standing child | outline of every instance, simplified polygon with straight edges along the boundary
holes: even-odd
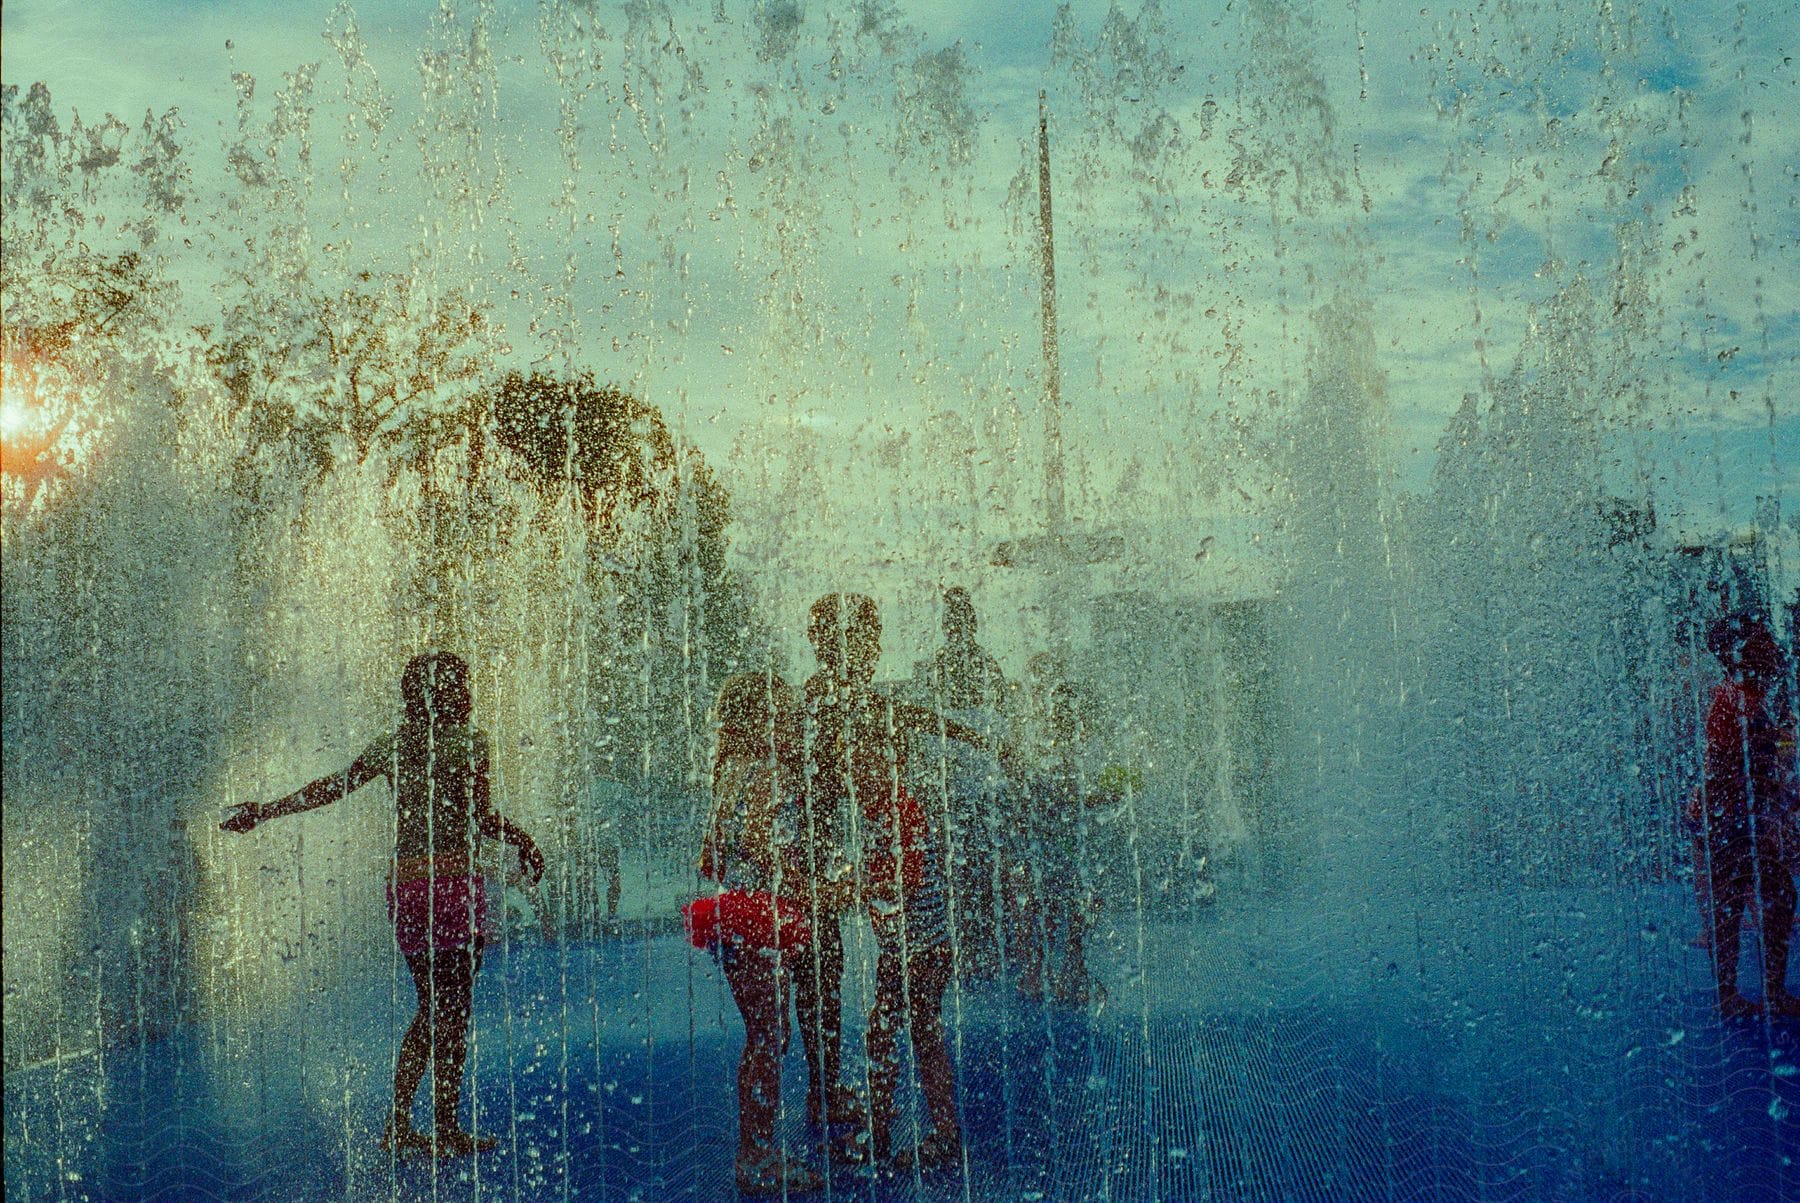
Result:
[[[1041,993],[1047,978],[1053,998],[1070,1004],[1087,1004],[1094,988],[1085,963],[1085,937],[1098,899],[1090,884],[1089,809],[1114,805],[1141,784],[1138,774],[1118,766],[1101,767],[1097,762],[1075,689],[1066,682],[1048,683],[1042,698],[1026,822],[1028,899],[1021,909],[1020,991],[1033,997]]]
[[[719,888],[683,908],[692,943],[716,953],[744,1021],[747,1035],[738,1070],[740,1132],[735,1164],[737,1188],[748,1195],[818,1190],[823,1181],[807,1166],[788,1160],[775,1143],[775,1125],[780,1103],[780,1060],[786,1044],[786,1011],[791,982],[811,939],[799,902],[803,872],[797,856],[798,712],[791,690],[777,675],[751,673],[726,680],[716,705],[717,749],[713,772],[714,809],[703,838],[699,871]]]
[[[881,624],[875,603],[866,596],[831,594],[814,603],[809,631],[822,667],[807,685],[815,800],[846,803],[863,826],[861,873],[877,944],[876,991],[866,1038],[870,1065],[870,1146],[878,1162],[891,1158],[899,1076],[897,1040],[900,1029],[909,1027],[931,1129],[918,1146],[894,1159],[899,1167],[931,1168],[960,1160],[963,1145],[956,1110],[954,1074],[942,1024],[942,1000],[953,970],[941,829],[903,788],[907,743],[912,735],[939,734],[985,748],[980,734],[923,708],[893,701],[876,693],[871,680],[880,655]]]
[[[1751,1014],[1759,1008],[1738,991],[1739,944],[1745,911],[1757,907],[1761,918],[1764,1006],[1769,1012],[1789,1017],[1800,1016],[1800,998],[1786,989],[1787,959],[1796,906],[1796,888],[1788,847],[1793,820],[1791,813],[1792,737],[1771,712],[1769,695],[1781,672],[1779,648],[1765,625],[1753,618],[1733,615],[1711,624],[1707,643],[1727,672],[1727,680],[1717,688],[1707,716],[1702,818],[1711,900],[1711,941],[1720,1010],[1727,1018]]]
[[[418,1006],[397,1055],[392,1106],[384,1143],[396,1151],[420,1151],[442,1156],[466,1155],[494,1147],[494,1140],[463,1131],[457,1118],[471,1016],[473,981],[481,966],[486,897],[474,856],[480,838],[503,840],[517,848],[522,873],[532,884],[542,877],[545,862],[529,835],[499,816],[491,805],[487,738],[469,724],[472,710],[468,666],[456,655],[436,651],[413,657],[402,674],[403,715],[397,730],[379,737],[342,771],[321,778],[271,804],[244,803],[220,827],[241,834],[263,822],[336,802],[380,775],[388,778],[396,806],[395,843],[387,895],[397,942],[415,983]],[[410,1121],[413,1099],[429,1065],[431,1071],[434,1125],[430,1136],[417,1132]]]
[[[954,890],[958,971],[966,978],[996,976],[1002,964],[1003,873],[1010,797],[1004,770],[994,755],[977,751],[960,742],[927,738],[912,749],[918,766],[925,771],[913,775],[914,791],[933,813],[945,816],[949,881]],[[922,666],[926,705],[985,735],[996,735],[1008,726],[1010,691],[998,661],[976,641],[977,617],[969,592],[954,586],[943,593],[943,646]]]

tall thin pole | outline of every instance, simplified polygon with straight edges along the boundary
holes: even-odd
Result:
[[[1061,549],[1066,530],[1063,441],[1061,425],[1060,365],[1055,296],[1055,270],[1047,109],[1044,90],[1039,93],[1038,153],[1042,280],[1042,308],[1044,376],[1046,542],[1053,552]],[[1050,563],[1046,602],[1050,650],[1066,668],[1070,640],[1065,579],[1070,566],[1053,554]]]
[[[1064,471],[1060,405],[1060,366],[1057,330],[1051,184],[1046,98],[1040,89],[1039,103],[1038,160],[1042,279],[1042,332],[1044,367],[1045,474],[1047,534],[1053,539],[1062,537],[1065,519]]]

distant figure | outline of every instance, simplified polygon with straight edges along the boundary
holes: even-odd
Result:
[[[931,740],[922,741],[921,779],[947,812],[959,956],[966,971],[987,977],[999,971],[1003,907],[1000,879],[1004,838],[1007,782],[996,757],[960,741]],[[968,590],[953,586],[943,592],[943,645],[926,665],[925,683],[932,705],[944,715],[998,743],[1009,722],[1010,690],[997,660],[976,642],[977,618]]]
[[[609,775],[593,778],[582,790],[580,810],[581,837],[584,857],[590,861],[589,868],[606,877],[604,927],[610,930],[616,927],[622,884],[620,819],[632,800],[630,792],[624,784]]]
[[[1702,819],[1712,906],[1712,945],[1721,1013],[1729,1017],[1754,1013],[1757,1007],[1737,990],[1741,924],[1748,905],[1760,904],[1765,1005],[1772,1014],[1800,1016],[1800,999],[1786,990],[1786,967],[1796,902],[1793,858],[1800,849],[1794,848],[1792,717],[1786,715],[1789,729],[1784,733],[1770,709],[1770,693],[1782,669],[1779,650],[1765,624],[1741,615],[1719,619],[1709,627],[1707,644],[1726,671],[1726,680],[1716,689],[1707,717]]]
[[[1015,933],[1021,968],[1019,990],[1030,997],[1043,993],[1047,982],[1051,996],[1059,1002],[1086,1004],[1096,989],[1085,963],[1085,938],[1099,900],[1090,883],[1089,810],[1114,804],[1141,784],[1129,770],[1100,764],[1075,688],[1067,682],[1044,682],[1035,724],[1036,738],[1028,753],[1029,773],[1028,801],[1021,811],[1025,873],[1014,876],[1023,887]]]
[[[495,813],[490,798],[488,741],[484,733],[470,726],[472,705],[467,663],[450,653],[430,652],[412,658],[401,676],[403,711],[398,730],[380,736],[340,772],[323,777],[270,804],[245,803],[220,825],[227,832],[248,832],[259,823],[334,803],[379,776],[387,777],[396,805],[395,845],[387,892],[396,939],[416,985],[417,1009],[400,1046],[395,1069],[393,1102],[383,1144],[396,1152],[424,1152],[439,1156],[466,1155],[492,1148],[496,1141],[462,1130],[458,1115],[475,976],[481,966],[486,898],[474,855],[479,838],[501,839],[517,848],[522,871],[533,884],[542,877],[545,862],[530,836]],[[412,1102],[428,1066],[432,1072],[433,1130],[428,1136],[411,1125]]]
[[[950,587],[943,594],[943,628],[945,643],[934,655],[930,663],[931,679],[946,707],[953,709],[1003,711],[1007,703],[1007,684],[997,660],[976,642],[977,618],[970,595],[964,587]]]
[[[877,946],[876,993],[866,1037],[870,1068],[870,1154],[879,1162],[889,1161],[898,1113],[899,1030],[908,1027],[931,1128],[919,1145],[893,1159],[897,1166],[928,1168],[956,1162],[963,1154],[953,1072],[941,1019],[942,1000],[952,969],[942,830],[903,787],[909,737],[933,732],[983,748],[987,745],[981,734],[930,711],[880,696],[871,685],[880,653],[881,624],[875,602],[862,595],[831,594],[813,604],[808,632],[822,666],[806,685],[810,775],[807,821],[811,832],[841,831],[852,817],[861,824],[861,873]],[[820,913],[837,948],[831,965],[821,958],[814,970],[826,1007],[835,1011],[841,988],[842,950],[836,914]],[[836,1049],[821,1048],[818,1055],[836,1059]],[[814,1080],[836,1081],[832,1071]]]
[[[790,984],[805,965],[811,933],[804,912],[810,894],[800,844],[799,798],[802,772],[800,715],[791,689],[775,674],[748,673],[728,679],[722,687],[713,714],[718,744],[712,774],[713,809],[703,836],[699,870],[718,890],[683,907],[691,942],[716,954],[745,1023],[746,1039],[737,1072],[740,1130],[734,1171],[738,1190],[750,1194],[805,1193],[825,1185],[816,1172],[783,1156],[775,1136]],[[801,1006],[802,1031],[818,1028],[817,1018]]]

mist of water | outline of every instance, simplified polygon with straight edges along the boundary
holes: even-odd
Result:
[[[216,830],[228,806],[273,798],[343,764],[395,718],[400,666],[425,646],[468,657],[503,810],[538,836],[551,872],[497,939],[472,1074],[517,1134],[509,1170],[432,1179],[433,1189],[537,1198],[632,1178],[669,1196],[723,1192],[695,1158],[629,1151],[641,1089],[710,1093],[732,1004],[703,953],[671,960],[706,809],[713,695],[727,675],[772,662],[796,685],[812,670],[805,606],[833,589],[870,592],[884,612],[882,679],[900,689],[937,645],[942,589],[971,588],[986,645],[1023,690],[1032,656],[1053,651],[1083,692],[1094,760],[1132,785],[1083,831],[1083,881],[1106,901],[1090,955],[1106,1001],[1080,1012],[1091,1077],[1032,1082],[1007,1040],[1069,1019],[972,976],[954,988],[952,1047],[998,1132],[945,1195],[1099,1190],[1043,1164],[1048,1116],[1101,1091],[1128,1197],[1330,1197],[1321,1166],[1353,1197],[1596,1197],[1633,1188],[1710,1198],[1712,1164],[1684,1144],[1709,1120],[1658,1079],[1709,999],[1679,809],[1698,767],[1693,715],[1714,675],[1694,633],[1728,593],[1784,610],[1798,558],[1780,510],[1796,429],[1776,403],[1793,324],[1772,299],[1795,270],[1765,211],[1791,133],[1757,129],[1758,45],[1790,29],[1741,9],[1694,45],[1675,9],[1507,4],[1415,18],[1257,2],[1211,8],[1071,9],[984,47],[896,4],[441,4],[396,66],[374,20],[343,2],[279,78],[245,69],[232,46],[196,49],[230,115],[215,137],[183,83],[139,123],[74,114],[44,85],[6,86],[4,793],[8,1198],[101,1197],[139,1182],[106,1147],[133,1058],[143,1096],[167,1087],[240,1143],[312,1152],[320,1195],[387,1197],[412,1189],[372,1155],[407,982],[379,896],[393,825],[381,787],[243,839]],[[1102,1067],[1097,1033],[1125,1031],[1149,1052],[1181,1021],[1174,1063],[1203,1054],[1209,1021],[1339,1013],[1366,1063],[1269,1046],[1340,1094],[1407,1066],[1388,1102],[1441,1109],[1503,1168],[1378,1142],[1257,1161],[1267,1115],[1212,1111],[1175,1158],[1162,1133],[1157,1068]],[[1768,1030],[1747,1149],[1793,1149],[1790,1048]],[[1059,402],[1048,423],[1037,91],[1052,163]],[[853,938],[846,1013],[868,1006],[872,968]],[[1738,97],[1696,89],[1737,64]],[[1773,1153],[1753,1185],[1794,1188]],[[616,844],[621,903],[604,904]]]

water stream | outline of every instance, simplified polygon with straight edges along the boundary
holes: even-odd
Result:
[[[1032,10],[860,0],[365,3],[194,12],[177,5],[8,5],[4,127],[4,933],[7,1199],[729,1198],[741,1023],[716,961],[684,940],[678,906],[696,895],[721,682],[771,665],[797,689],[815,669],[807,607],[830,591],[868,593],[881,609],[880,688],[929,705],[948,587],[966,588],[1019,727],[1066,684],[1092,786],[1066,891],[1092,900],[1085,1001],[1023,990],[1010,905],[1042,849],[977,857],[952,874],[956,976],[944,1004],[967,1156],[937,1176],[830,1170],[824,1197],[967,1199],[1776,1199],[1800,1193],[1794,1024],[1718,1018],[1682,808],[1700,773],[1700,712],[1721,676],[1703,634],[1721,612],[1759,610],[1791,650],[1800,598],[1796,360],[1791,12],[1711,5],[1086,3]],[[500,811],[533,834],[549,866],[537,892],[508,887],[496,858],[464,1109],[502,1144],[478,1159],[395,1161],[379,1145],[396,1050],[414,999],[382,897],[395,823],[386,785],[240,836],[219,821],[341,768],[399,716],[401,668],[427,647],[466,657]],[[846,923],[846,1073],[859,1081],[876,946],[864,918]],[[1034,795],[1010,760],[968,812],[1009,832]],[[781,1141],[818,1165],[797,1048],[786,1061]]]

